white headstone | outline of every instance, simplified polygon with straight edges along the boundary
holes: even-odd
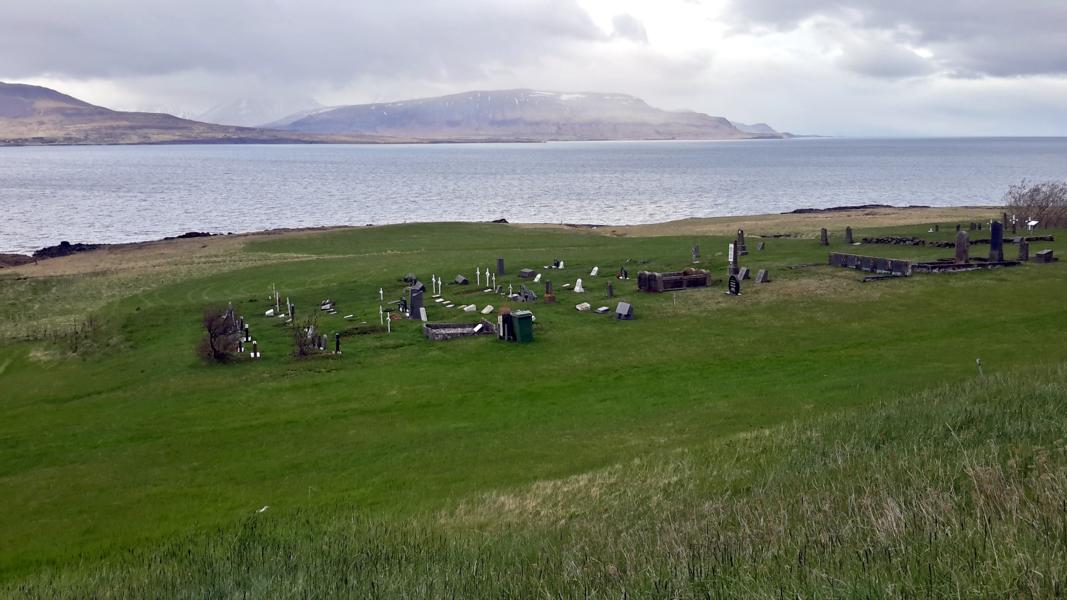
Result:
[[[533,283],[539,283],[541,280],[541,273],[537,273],[533,281],[535,282]]]
[[[475,268],[476,278],[476,285],[480,286],[481,284],[481,272],[479,268]]]
[[[420,317],[423,322],[427,322],[428,320],[426,309],[425,307],[420,307]]]
[[[384,324],[384,310],[382,306],[379,307],[380,324]]]
[[[473,331],[476,333],[480,333],[480,332],[483,328],[483,324],[479,323],[474,329]]]
[[[271,317],[275,315],[275,310],[273,309],[269,309],[265,312],[265,316],[267,317]]]
[[[574,286],[574,291],[577,293],[584,293],[583,281],[580,277],[576,282]]]
[[[581,304],[576,305],[576,309],[579,311],[583,312],[588,311],[591,309],[591,305],[588,303],[579,303]]]
[[[590,273],[590,277],[596,277],[598,274],[599,268],[598,266],[594,266]]]
[[[481,314],[487,315],[493,312],[494,308],[492,305],[487,305],[481,310]]]
[[[469,305],[468,305],[463,308],[464,312],[476,312],[477,308],[475,304],[471,304]]]
[[[561,260],[559,264],[559,268],[561,269],[565,268],[563,259]]]
[[[384,300],[384,292],[383,288],[381,288],[379,289],[380,301]]]

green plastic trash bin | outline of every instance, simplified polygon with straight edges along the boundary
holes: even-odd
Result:
[[[512,313],[513,322],[515,330],[516,341],[520,343],[532,342],[534,338],[533,333],[533,314],[529,311],[517,311]]]

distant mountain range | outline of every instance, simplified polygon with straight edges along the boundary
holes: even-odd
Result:
[[[693,111],[667,111],[653,107],[636,97],[621,94],[545,92],[525,89],[473,92],[406,101],[308,109],[259,127],[237,126],[233,123],[254,123],[268,114],[278,115],[284,103],[243,100],[217,107],[200,118],[228,122],[221,124],[185,119],[162,113],[122,112],[93,105],[48,88],[27,85],[0,83],[0,145],[231,143],[364,143],[509,141],[782,139],[790,136],[762,123],[748,125]]]
[[[322,105],[310,98],[240,98],[214,107],[210,110],[196,116],[197,120],[204,122],[235,126],[270,128],[268,124],[285,116],[299,113],[304,114],[323,109]]]
[[[117,111],[93,105],[45,87],[0,82],[0,145],[154,144],[183,143],[363,143],[383,142],[379,137],[359,135],[334,136],[218,125],[184,119],[167,114]]]
[[[623,94],[546,92],[526,89],[469,92],[445,96],[395,102],[356,105],[316,111],[269,124],[275,128],[298,132],[327,134],[350,133],[387,136],[400,136],[434,140],[520,139],[542,141],[571,140],[659,140],[682,139],[702,140],[772,138],[788,137],[763,124],[751,125],[735,124],[724,118],[691,111],[668,111],[652,107],[639,98]]]

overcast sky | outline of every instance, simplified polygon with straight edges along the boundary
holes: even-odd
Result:
[[[764,121],[783,131],[840,135],[1067,135],[1067,0],[169,0],[5,0],[0,6],[0,80],[48,85],[97,104],[124,109],[162,109],[194,116],[220,103],[244,96],[284,99],[297,104],[312,100],[328,105],[393,100],[478,89],[529,88],[563,91],[599,91],[631,93],[663,108],[696,110],[745,122]]]

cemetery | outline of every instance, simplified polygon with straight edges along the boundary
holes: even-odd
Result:
[[[1033,568],[1056,573],[1058,556],[1045,535],[1018,523],[1059,522],[1059,492],[1038,482],[1061,478],[1067,318],[1059,305],[1067,286],[1059,229],[1008,234],[999,209],[975,210],[955,220],[867,223],[859,213],[775,217],[774,226],[746,218],[698,223],[708,230],[585,229],[466,223],[436,223],[204,238],[202,252],[139,266],[137,255],[86,273],[28,264],[0,274],[0,394],[10,417],[0,424],[5,473],[0,479],[0,514],[11,543],[0,545],[0,596],[86,597],[103,585],[120,597],[142,597],[164,588],[206,597],[229,596],[205,581],[269,581],[278,569],[307,579],[296,595],[402,596],[412,581],[438,592],[455,575],[473,583],[457,597],[550,595],[562,582],[515,579],[514,564],[543,564],[561,572],[575,555],[605,581],[634,583],[634,597],[656,596],[647,573],[686,573],[685,561],[664,554],[623,565],[631,544],[657,545],[667,536],[710,556],[717,573],[738,576],[736,563],[778,574],[778,565],[733,532],[755,531],[761,547],[790,565],[801,555],[841,580],[861,569],[877,569],[886,582],[906,580],[914,562],[885,557],[911,547],[942,558],[930,566],[936,577],[963,577],[983,591],[1014,589],[1015,570],[994,566],[991,541],[1042,557]],[[984,539],[960,538],[957,532],[995,502],[995,489],[1020,499],[1009,516],[989,517]],[[843,488],[863,510],[824,512]],[[884,507],[893,505],[909,526],[887,530]],[[906,463],[918,447],[941,463]],[[55,568],[54,576],[26,579],[39,564]],[[167,564],[205,575],[182,580]],[[431,554],[444,571],[425,572]],[[830,531],[834,544],[812,543]]]

